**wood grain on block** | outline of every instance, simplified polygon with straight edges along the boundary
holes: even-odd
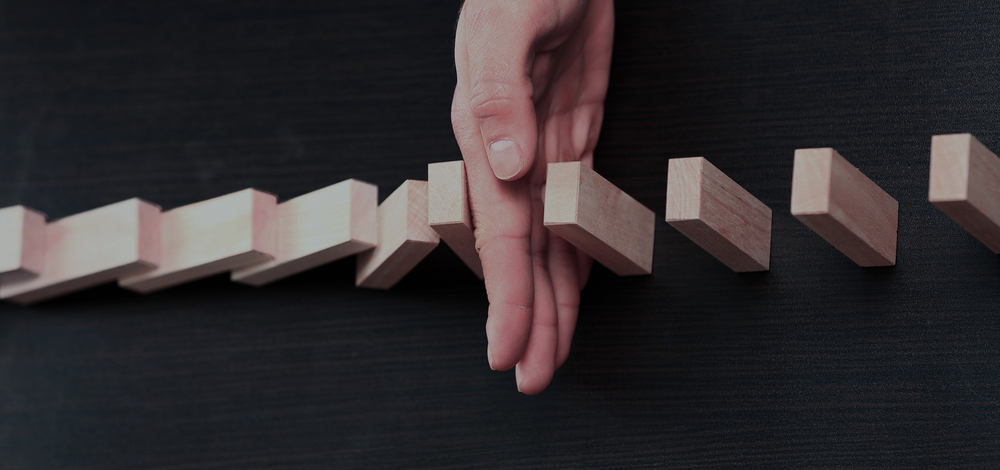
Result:
[[[0,284],[27,279],[41,273],[44,263],[45,215],[32,209],[22,206],[13,206],[0,209],[0,256]]]
[[[475,274],[479,279],[483,279],[482,264],[477,250],[469,203],[466,171],[463,160],[428,164],[428,195],[429,201],[428,214],[429,224],[445,242]]]
[[[702,157],[670,159],[668,166],[668,180],[666,206],[666,221],[682,233],[736,272],[767,271],[769,267],[771,228],[771,210]]]
[[[1000,253],[1000,159],[970,134],[936,135],[932,139],[929,187],[929,201],[958,223],[995,253]]]
[[[260,286],[327,263],[370,249],[376,245],[378,237],[377,224],[377,187],[371,184],[350,179],[278,204],[277,251],[275,258],[233,271],[231,277],[233,281],[256,286]]]
[[[124,277],[118,281],[121,287],[142,293],[148,293],[270,259],[276,254],[276,196],[252,189],[238,192],[174,209],[163,213],[161,219],[161,233],[162,251],[161,262],[157,269],[140,275]]]
[[[357,258],[356,286],[379,289],[389,289],[399,281],[439,244],[439,236],[428,225],[428,189],[426,181],[407,180],[378,206],[378,243],[373,250],[360,253]]]
[[[897,227],[898,203],[857,169],[831,148],[796,149],[793,172],[791,213],[861,267],[890,266],[895,264]]]
[[[0,298],[24,304],[37,302],[116,280],[122,276],[132,275],[152,270],[160,261],[160,208],[141,199],[131,199],[51,222],[45,226],[44,243],[44,265],[39,275],[30,279],[0,285]]]
[[[619,275],[642,275],[651,273],[656,214],[588,167],[578,162],[548,163],[544,207],[544,225],[549,229]]]

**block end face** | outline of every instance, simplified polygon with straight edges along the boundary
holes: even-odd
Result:
[[[378,241],[378,224],[377,209],[378,189],[376,185],[355,180],[351,180],[350,223],[350,236],[352,241],[374,247]]]
[[[543,218],[544,224],[557,224],[578,223],[579,197],[581,181],[581,174],[584,166],[579,162],[564,162],[560,163],[549,163],[546,169],[547,173],[544,200]]]
[[[696,220],[701,217],[701,201],[703,190],[703,176],[706,160],[702,157],[672,158],[668,163],[668,177],[665,218],[667,222],[675,221]]]
[[[791,203],[791,213],[796,216],[807,215],[828,214],[830,210],[830,196],[833,161],[836,153],[832,148],[817,148],[815,149],[796,149],[794,158]]]
[[[251,188],[252,205],[251,226],[251,236],[252,250],[274,258],[278,257],[278,208],[277,199],[275,195]]]
[[[928,198],[929,202],[951,202],[968,200],[972,152],[974,144],[978,144],[978,140],[970,134],[951,134],[932,136]]]

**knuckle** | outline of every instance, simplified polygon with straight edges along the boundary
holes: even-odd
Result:
[[[515,101],[515,87],[502,82],[489,80],[480,80],[473,84],[469,103],[471,114],[477,119],[484,119],[495,116],[507,114]]]

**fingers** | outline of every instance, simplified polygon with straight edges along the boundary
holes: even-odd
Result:
[[[490,304],[486,330],[489,343],[487,355],[491,368],[498,370],[509,370],[521,359],[527,346],[533,317],[533,286],[530,256],[531,204],[526,180],[503,182],[496,178],[487,160],[478,127],[470,112],[464,90],[457,86],[452,111],[453,128],[466,163],[470,203],[479,254],[482,262],[486,288]]]
[[[550,231],[549,240],[548,262],[558,322],[558,346],[556,352],[555,368],[559,368],[568,357],[577,319],[580,301],[581,279],[579,272],[577,250],[570,244]]]
[[[531,168],[535,159],[537,138],[536,119],[533,97],[534,90],[530,79],[536,41],[545,31],[549,21],[541,2],[470,0],[465,5],[459,21],[456,37],[456,61],[459,85],[467,90],[468,107],[481,136],[481,142],[495,177],[504,180],[515,180],[524,176]]]
[[[532,220],[531,250],[534,285],[534,313],[528,345],[523,357],[517,364],[516,377],[519,391],[528,395],[534,395],[544,390],[551,381],[556,367],[556,353],[559,341],[559,319],[557,315],[557,308],[549,262],[549,231],[544,228],[542,206],[543,200],[541,187],[532,187],[532,204],[534,208]]]

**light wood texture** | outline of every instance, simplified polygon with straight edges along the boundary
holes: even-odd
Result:
[[[38,276],[24,280],[0,285],[0,298],[23,304],[30,304],[112,281],[120,277],[152,270],[160,261],[160,211],[157,206],[139,199],[131,199],[51,222],[45,226],[44,267]]]
[[[407,180],[378,206],[378,243],[373,250],[360,253],[357,258],[356,285],[360,287],[379,289],[389,289],[397,283],[439,244],[439,236],[428,226],[428,187],[426,181]]]
[[[792,188],[791,209],[792,214],[860,266],[865,267],[895,265],[898,203],[833,149],[829,148],[814,149],[798,149],[795,153]]]
[[[771,226],[771,209],[750,194],[703,157],[671,159],[668,164],[668,180],[666,204],[666,221],[734,271],[739,272],[765,271],[769,269]]]
[[[466,171],[463,160],[428,164],[428,216],[429,224],[479,279],[484,279],[481,261],[475,245],[475,237],[469,203]]]
[[[928,200],[958,223],[995,253],[1000,253],[1000,159],[970,134],[955,134],[951,135],[937,135],[932,138]]]
[[[174,209],[163,213],[161,219],[162,256],[160,265],[154,271],[134,276],[124,277],[118,281],[121,287],[142,293],[148,293],[270,259],[276,253],[276,238],[277,206],[275,196],[251,188],[238,192]]]
[[[371,184],[350,179],[278,204],[277,253],[274,259],[233,271],[231,277],[233,281],[256,286],[260,286],[333,261],[370,249],[376,245],[378,237],[377,210],[377,187]]]
[[[544,226],[568,241],[620,276],[651,274],[655,225],[655,213],[599,175],[595,171],[579,162],[548,163],[544,207]]]
[[[45,215],[32,209],[20,205],[0,209],[0,273],[0,284],[23,280],[40,274],[44,265]]]

